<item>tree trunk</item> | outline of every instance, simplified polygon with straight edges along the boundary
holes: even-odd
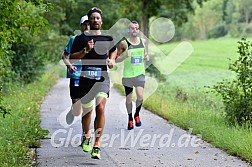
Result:
[[[148,45],[149,41],[148,43],[149,35],[149,14],[147,14],[148,9],[149,5],[148,1],[147,3],[148,0],[142,0],[142,16],[141,25],[140,29],[144,36],[141,37],[144,38],[146,43],[145,42],[146,46],[147,47],[145,47],[147,54],[149,50],[147,49],[149,48]]]
[[[146,36],[147,39],[149,36],[148,26],[149,20],[149,14],[148,16],[147,11],[149,6],[147,1],[149,0],[142,0],[142,13],[141,28],[140,27],[141,32]]]

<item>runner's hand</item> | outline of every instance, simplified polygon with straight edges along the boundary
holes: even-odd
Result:
[[[77,69],[75,66],[71,65],[68,66],[68,67],[71,73],[74,73]]]
[[[94,48],[94,42],[92,38],[90,41],[89,40],[86,47],[86,51],[89,52],[90,50]]]
[[[107,64],[110,70],[111,69],[112,69],[114,65],[113,66],[113,61],[111,59],[107,58]]]

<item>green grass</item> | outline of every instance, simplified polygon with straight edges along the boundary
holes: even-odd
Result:
[[[43,138],[47,133],[47,131],[40,128],[40,117],[39,112],[40,104],[50,87],[55,84],[58,77],[58,73],[54,71],[57,70],[55,67],[49,67],[50,71],[48,70],[39,80],[27,85],[23,86],[17,86],[12,89],[8,94],[4,102],[10,110],[10,114],[6,114],[6,118],[1,117],[0,120],[0,153],[0,166],[30,166],[31,157],[29,156],[30,148],[38,147],[40,144],[38,139]]]
[[[239,39],[227,39],[223,38],[221,39],[210,40],[204,41],[199,41],[191,42],[193,48],[193,52],[191,56],[169,76],[167,76],[169,82],[171,82],[177,85],[180,85],[188,87],[199,87],[205,85],[211,85],[225,78],[232,78],[233,74],[228,70],[228,68],[230,61],[234,60],[238,57],[237,50],[238,43],[237,43]],[[176,47],[178,43],[168,44],[160,45],[159,47],[165,54],[169,54],[170,51]]]
[[[252,162],[252,129],[238,126],[229,126],[226,121],[223,112],[223,105],[220,97],[218,97],[212,93],[205,93],[210,91],[210,89],[204,86],[211,86],[224,79],[232,79],[235,75],[228,70],[230,60],[233,61],[238,57],[237,48],[239,39],[222,38],[220,39],[216,39],[204,41],[195,41],[191,42],[194,50],[191,56],[184,62],[172,73],[166,77],[167,81],[164,83],[159,83],[158,89],[149,98],[144,101],[144,107],[161,116],[178,126],[185,129],[192,129],[192,134],[200,134],[203,139],[231,154],[237,156],[246,161]],[[169,43],[158,46],[167,55],[179,44],[177,43]],[[116,88],[122,91],[122,87],[116,83]]]

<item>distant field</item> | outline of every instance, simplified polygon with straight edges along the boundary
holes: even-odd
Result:
[[[195,41],[191,42],[194,50],[191,56],[180,66],[171,74],[167,76],[167,81],[172,84],[179,85],[187,87],[200,87],[204,86],[211,85],[225,78],[232,78],[232,73],[228,70],[228,66],[231,60],[235,60],[238,55],[237,52],[237,48],[239,39],[234,39],[224,38],[222,39],[218,39],[203,41]],[[177,46],[178,43],[165,44],[158,46],[165,54],[169,54],[170,51]]]

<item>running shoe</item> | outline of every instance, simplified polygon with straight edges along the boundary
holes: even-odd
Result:
[[[91,145],[92,137],[88,138],[87,139],[84,135],[81,145],[81,146],[84,152],[89,152],[91,149]]]
[[[134,128],[134,124],[133,121],[129,121],[128,124],[128,130],[130,130]]]
[[[137,127],[141,126],[141,123],[140,118],[141,117],[138,116],[134,117],[136,124]]]
[[[101,148],[97,147],[94,146],[91,153],[91,158],[96,159],[101,159],[100,153],[100,149]]]

